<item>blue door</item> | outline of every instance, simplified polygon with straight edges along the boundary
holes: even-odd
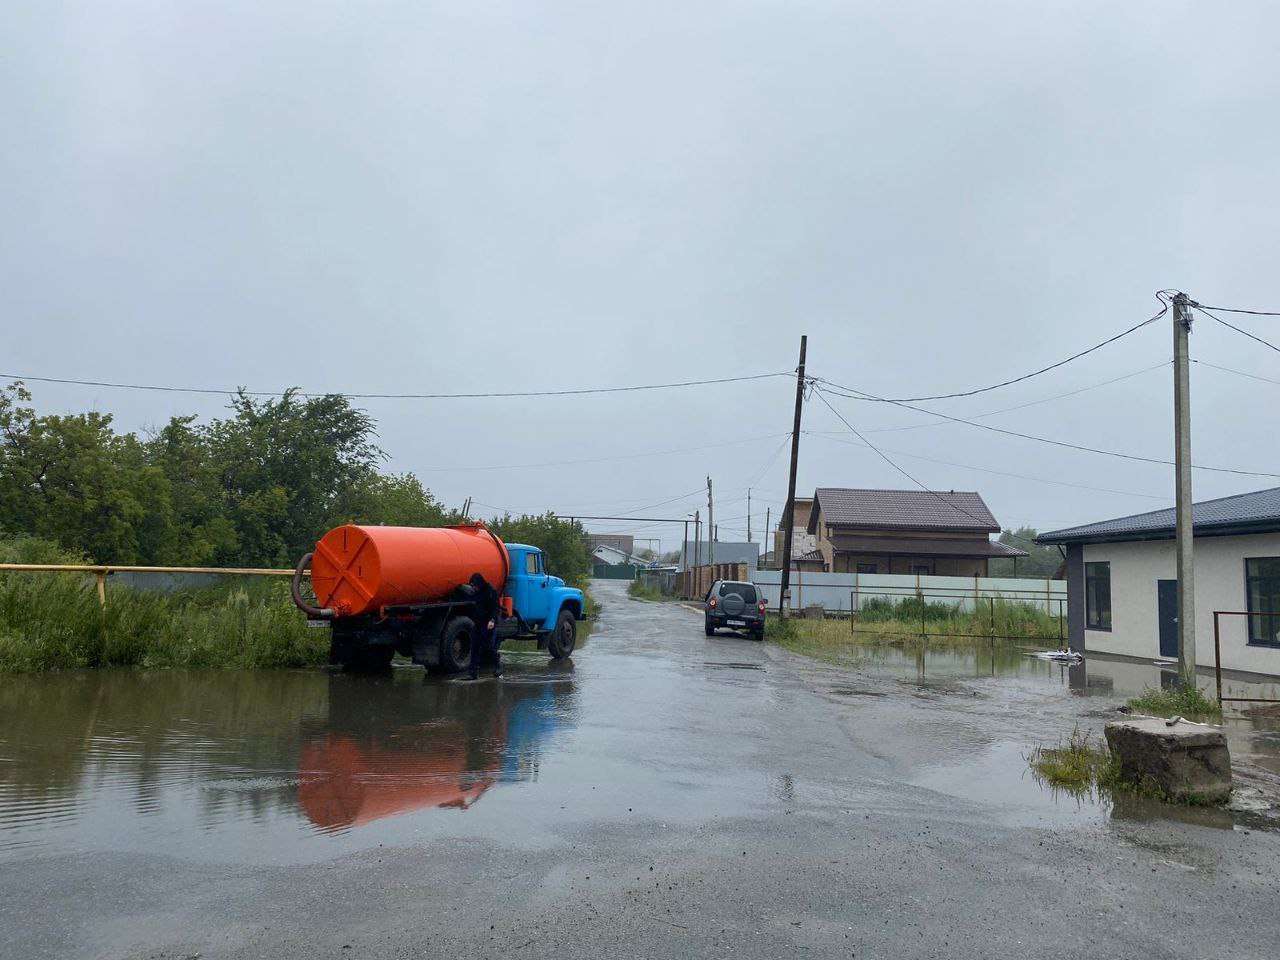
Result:
[[[549,579],[543,567],[543,554],[535,549],[511,550],[512,567],[509,584],[514,606],[519,614],[527,623],[540,625],[547,615],[550,601]]]
[[[1178,580],[1158,580],[1158,609],[1159,649],[1161,657],[1178,658],[1178,631],[1177,627],[1178,605]]]

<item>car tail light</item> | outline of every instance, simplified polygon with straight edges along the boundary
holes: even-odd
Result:
[[[757,605],[758,609],[761,614],[765,613],[767,609],[765,601],[760,600]]]
[[[709,601],[709,607],[713,609],[717,607],[717,599],[712,597]]]

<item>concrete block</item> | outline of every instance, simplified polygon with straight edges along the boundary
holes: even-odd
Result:
[[[1152,783],[1173,799],[1224,802],[1229,798],[1232,785],[1231,763],[1225,735],[1220,727],[1195,724],[1180,720],[1172,725],[1163,718],[1140,717],[1111,722],[1106,725],[1105,736],[1111,753],[1119,762],[1122,775],[1127,779],[1140,783]]]

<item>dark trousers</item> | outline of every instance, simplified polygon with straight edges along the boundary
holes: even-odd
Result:
[[[484,624],[478,624],[474,633],[470,672],[471,678],[476,678],[481,664],[492,662],[495,675],[501,672],[501,661],[496,628],[488,629]]]

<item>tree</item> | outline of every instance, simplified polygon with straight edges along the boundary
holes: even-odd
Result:
[[[1002,543],[1027,551],[1029,556],[1017,558],[1016,570],[1018,577],[1043,578],[1053,578],[1063,562],[1063,557],[1056,546],[1035,544],[1034,540],[1038,533],[1034,528],[1024,527],[1014,530],[1004,530],[998,539]],[[998,558],[990,561],[990,576],[1009,577],[1014,575],[1014,558]]]
[[[573,584],[584,584],[590,575],[591,563],[585,540],[585,531],[580,522],[564,520],[549,512],[538,516],[524,515],[515,518],[509,514],[489,521],[488,526],[499,537],[507,542],[528,544],[540,548],[545,555],[547,571]]]
[[[0,529],[50,539],[99,561],[134,563],[147,560],[166,543],[171,514],[170,487],[164,472],[148,463],[145,449],[133,434],[115,435],[111,415],[98,413],[36,416],[29,404],[31,395],[20,382],[0,390]]]

